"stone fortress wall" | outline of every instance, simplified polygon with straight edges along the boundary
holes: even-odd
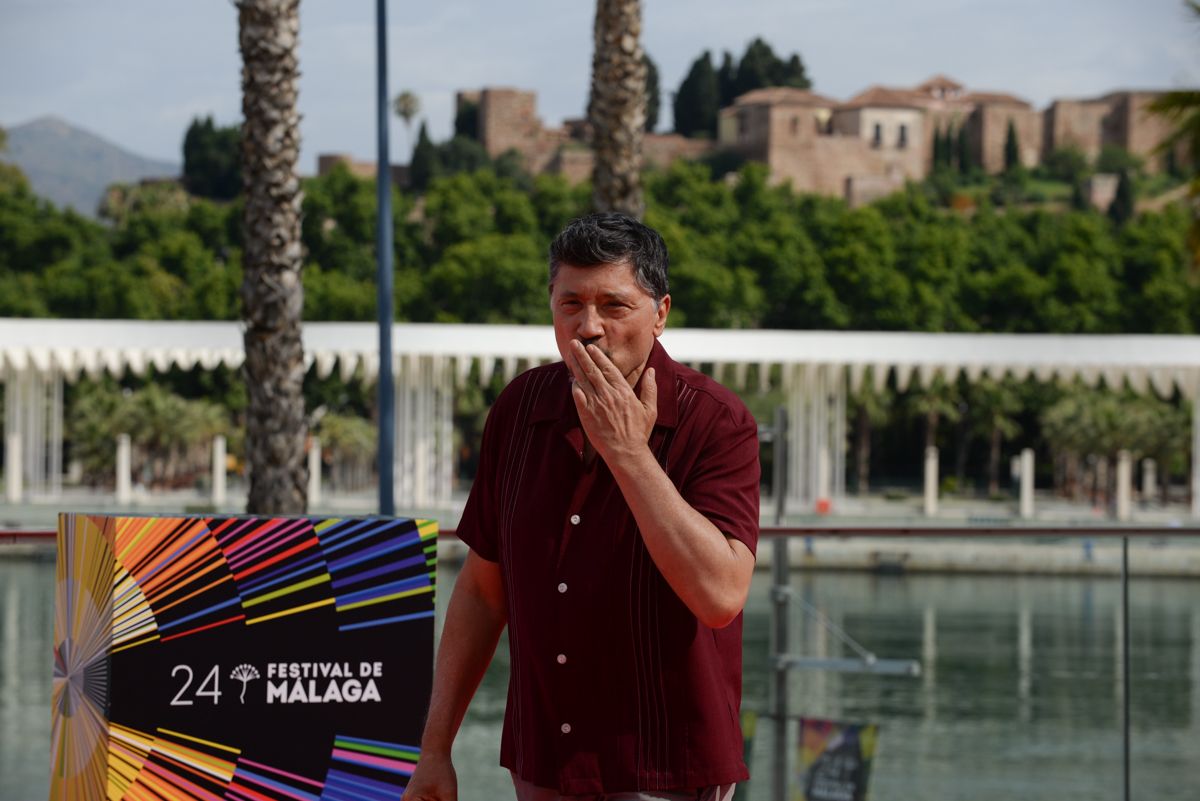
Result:
[[[790,182],[796,190],[840,196],[857,205],[894,191],[908,180],[920,180],[931,174],[934,136],[965,128],[972,160],[991,175],[1004,169],[1004,148],[1010,121],[1016,130],[1021,164],[1033,168],[1059,147],[1077,147],[1093,160],[1105,145],[1116,145],[1143,159],[1149,173],[1162,171],[1165,160],[1155,149],[1170,131],[1167,121],[1147,114],[1147,106],[1161,91],[1116,91],[1094,99],[1056,99],[1042,112],[1013,94],[973,91],[941,74],[911,88],[873,86],[844,102],[806,90],[781,87],[753,90],[719,112],[717,140],[689,139],[676,134],[647,133],[643,144],[646,165],[664,166],[679,158],[698,159],[721,149],[767,165],[773,182]],[[456,94],[457,105],[476,104],[479,140],[491,158],[515,150],[531,173],[557,173],[574,183],[590,178],[593,160],[586,121],[575,119],[548,128],[537,115],[537,93],[513,88],[489,87]],[[344,162],[357,174],[374,174],[374,165],[335,155],[321,155],[318,170],[323,175],[335,163]]]

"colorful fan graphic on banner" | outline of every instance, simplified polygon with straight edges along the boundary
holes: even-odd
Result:
[[[418,757],[417,743],[431,685],[437,529],[433,521],[381,518],[123,517],[63,515],[60,520],[56,627],[52,798],[85,801],[128,798],[279,799],[395,798],[399,795]]]
[[[878,737],[877,724],[855,724],[815,718],[800,718],[800,771],[797,801],[864,801],[868,796],[868,785]]]

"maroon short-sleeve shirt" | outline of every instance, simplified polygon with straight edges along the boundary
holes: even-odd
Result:
[[[701,624],[668,585],[647,552],[634,519],[609,470],[599,458],[588,468],[582,458],[583,434],[570,392],[569,372],[562,362],[526,371],[507,387],[488,415],[477,477],[457,532],[478,555],[501,566],[508,608],[511,673],[500,762],[526,781],[571,795],[640,790],[682,790],[746,780],[740,724],[742,615],[720,630]],[[702,374],[672,361],[656,340],[649,359],[658,387],[658,414],[649,445],[684,499],[725,534],[755,550],[758,536],[759,476],[757,429],[753,417],[733,393]]]

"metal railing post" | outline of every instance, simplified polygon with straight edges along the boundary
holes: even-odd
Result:
[[[787,538],[778,537],[773,540],[772,586],[772,612],[774,619],[773,657],[774,679],[774,758],[772,768],[773,799],[787,799],[788,666],[784,656],[790,653],[789,634],[789,571]],[[783,407],[778,407],[775,415],[773,435],[773,487],[775,506],[775,526],[782,526],[786,508],[787,482],[787,413]]]
[[[1122,537],[1121,592],[1122,683],[1123,767],[1124,801],[1130,801],[1131,795],[1130,773],[1131,763],[1130,745],[1131,675],[1129,600],[1129,563],[1128,559],[1129,537]]]

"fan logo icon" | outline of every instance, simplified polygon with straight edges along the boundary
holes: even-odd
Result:
[[[247,664],[240,664],[231,671],[230,679],[241,681],[243,686],[240,696],[241,703],[244,704],[246,688],[251,680],[260,678],[260,674],[254,666]]]

